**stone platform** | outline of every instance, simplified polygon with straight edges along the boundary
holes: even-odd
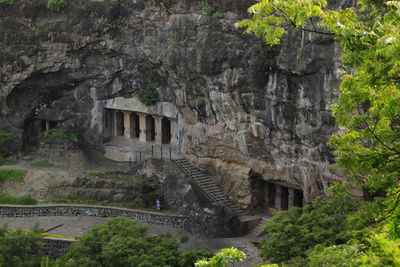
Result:
[[[103,148],[105,152],[104,156],[108,159],[115,161],[122,162],[140,162],[152,158],[174,159],[183,158],[182,154],[178,151],[171,145],[161,145],[154,142],[143,142],[139,141],[139,138],[127,139],[122,136],[120,137],[114,137],[109,141],[103,144]]]

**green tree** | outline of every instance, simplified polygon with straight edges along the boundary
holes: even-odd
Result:
[[[36,233],[32,231],[14,230],[9,230],[5,228],[0,228],[0,267],[7,267],[11,266],[15,267],[19,267],[40,266],[41,257],[40,252],[43,247],[43,244],[40,236]]]
[[[213,257],[207,259],[205,258],[198,260],[195,264],[196,267],[224,267],[229,263],[239,262],[244,260],[245,258],[246,260],[246,254],[243,252],[237,249],[238,248],[226,248],[222,249],[216,253]]]
[[[364,266],[395,266],[399,264],[389,255],[397,255],[400,219],[400,187],[399,183],[400,171],[400,31],[400,2],[383,0],[358,0],[354,7],[331,10],[327,8],[327,0],[259,0],[258,3],[249,8],[252,17],[239,22],[237,26],[246,28],[246,32],[255,34],[263,38],[268,45],[278,45],[290,27],[294,27],[303,31],[332,36],[341,46],[341,60],[344,64],[347,74],[342,76],[341,91],[337,103],[331,106],[332,114],[338,125],[338,132],[333,135],[329,144],[334,147],[337,164],[348,172],[348,176],[366,191],[370,201],[379,195],[386,198],[376,198],[372,205],[363,205],[374,212],[363,212],[374,215],[370,220],[378,222],[383,221],[389,232],[379,230],[366,245],[366,256],[361,258]],[[349,258],[352,252],[348,247],[339,247],[331,257],[340,255]],[[323,255],[329,257],[328,250]]]
[[[135,221],[124,218],[115,218],[109,219],[106,224],[100,225],[96,225],[81,237],[78,242],[74,243],[66,255],[63,256],[61,260],[65,266],[107,266],[112,267],[127,266],[143,267],[156,266],[188,266],[194,263],[194,260],[210,254],[203,250],[192,251],[192,253],[182,253],[178,252],[179,245],[176,240],[172,238],[170,234],[164,234],[154,237],[147,236],[147,227],[139,224]],[[189,262],[191,258],[193,261]]]
[[[327,4],[326,0],[262,0],[248,9],[253,18],[244,20],[236,25],[246,28],[246,32],[256,34],[264,38],[266,43],[272,45],[279,44],[283,35],[287,32],[289,27],[293,26],[305,31],[331,35],[338,41],[342,49],[341,58],[347,69],[349,74],[343,76],[343,81],[340,87],[341,92],[338,102],[331,107],[333,115],[339,126],[339,132],[333,135],[330,145],[334,146],[338,164],[346,169],[359,184],[371,192],[382,190],[392,192],[393,187],[397,185],[400,167],[400,92],[399,88],[400,74],[400,2],[396,1],[373,0],[360,0],[355,7],[332,10],[326,9]]]
[[[347,216],[355,213],[360,203],[351,199],[345,195],[335,195],[329,198],[323,197],[317,198],[313,203],[302,208],[291,208],[290,210],[280,212],[266,223],[265,230],[270,238],[261,244],[261,256],[265,259],[277,263],[293,261],[300,263],[304,262],[308,250],[312,249],[314,246],[319,245],[323,247],[339,244],[346,242],[350,237],[347,233],[351,228],[347,223]]]

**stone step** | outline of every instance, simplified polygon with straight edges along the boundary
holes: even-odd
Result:
[[[223,192],[218,188],[212,187],[204,187],[202,186],[203,189],[209,192],[218,193],[222,194],[223,196]]]

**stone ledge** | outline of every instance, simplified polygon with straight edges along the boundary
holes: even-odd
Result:
[[[107,207],[84,205],[55,204],[53,205],[36,205],[32,206],[20,205],[0,205],[0,217],[21,217],[44,216],[81,216],[106,217],[123,217],[140,221],[152,224],[156,224],[179,228],[183,228],[185,217],[181,215],[167,214],[162,214],[154,212],[143,211],[114,207]]]

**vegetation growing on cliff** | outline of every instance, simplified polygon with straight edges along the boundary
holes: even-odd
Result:
[[[66,130],[53,130],[43,133],[43,137],[46,138],[48,138],[65,139],[77,140],[78,138],[78,136],[76,134]]]
[[[57,11],[59,11],[67,6],[69,2],[68,0],[48,0],[47,7],[52,10]]]
[[[23,182],[23,178],[27,172],[28,171],[23,170],[9,169],[0,169],[0,180],[8,180],[16,182]]]
[[[143,103],[146,105],[154,105],[158,100],[158,94],[156,90],[152,88],[149,89],[143,92],[139,92],[138,95],[138,99]]]
[[[253,18],[244,20],[236,25],[246,28],[247,33],[253,33],[263,38],[268,45],[278,45],[291,26],[307,33],[329,35],[336,39],[342,48],[341,59],[347,69],[348,74],[344,75],[340,88],[341,92],[337,103],[331,106],[332,113],[338,124],[340,130],[331,137],[330,145],[334,147],[337,164],[348,172],[348,176],[366,192],[366,198],[372,202],[363,204],[358,216],[346,215],[347,219],[372,221],[373,230],[364,225],[364,233],[353,237],[345,244],[318,243],[314,250],[306,252],[308,259],[303,255],[300,261],[294,260],[297,255],[287,255],[283,257],[274,256],[270,245],[264,255],[278,262],[291,262],[295,266],[297,262],[302,262],[303,266],[320,266],[321,260],[327,263],[335,260],[340,262],[338,266],[399,266],[400,236],[400,186],[399,182],[400,172],[400,63],[400,2],[380,0],[360,0],[355,7],[332,10],[327,9],[327,0],[262,0],[248,9]],[[300,230],[298,226],[298,219],[306,215],[313,216],[309,211],[303,209],[303,215],[289,224],[294,227],[293,234]],[[283,227],[286,215],[288,221],[293,210],[273,221]],[[269,233],[276,234],[280,230],[271,228]],[[321,228],[317,227],[312,231],[321,232]],[[285,233],[290,241],[291,235]],[[302,235],[302,240],[308,240]]]

